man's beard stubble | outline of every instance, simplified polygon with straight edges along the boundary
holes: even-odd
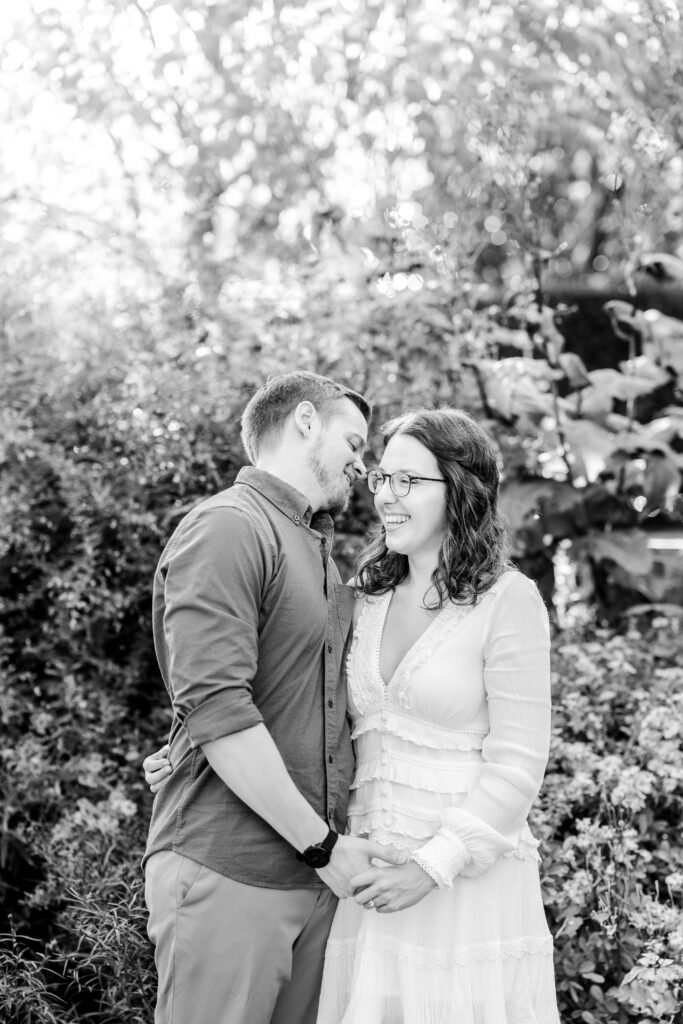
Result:
[[[350,490],[341,484],[335,486],[332,474],[321,457],[322,445],[322,439],[318,440],[310,455],[310,465],[316,480],[320,487],[323,497],[321,509],[333,515],[345,511],[348,506],[350,497]]]

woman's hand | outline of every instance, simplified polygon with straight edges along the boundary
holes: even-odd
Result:
[[[355,876],[350,880],[356,902],[367,909],[375,910],[379,913],[390,913],[405,909],[416,904],[437,886],[434,881],[414,860],[409,860],[404,864],[397,866],[383,866],[371,868]]]
[[[162,748],[146,757],[143,761],[142,765],[146,781],[152,793],[157,793],[172,772],[172,767],[168,759],[169,747],[166,743]]]

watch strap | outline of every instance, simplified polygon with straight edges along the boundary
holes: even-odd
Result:
[[[330,855],[339,837],[339,833],[333,830],[328,828],[328,833],[320,843],[314,844],[308,847],[301,853],[297,851],[296,858],[301,861],[306,861],[307,855],[310,851],[323,850]]]

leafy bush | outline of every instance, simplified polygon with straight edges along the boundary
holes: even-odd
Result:
[[[534,825],[544,848],[543,891],[555,940],[558,989],[565,1024],[612,1024],[617,1021],[674,1021],[683,1008],[683,852],[679,840],[683,806],[683,636],[674,630],[677,623],[660,617],[645,637],[632,629],[626,636],[598,630],[587,637],[558,637],[553,658],[554,724],[551,757]]]
[[[673,1024],[683,1008],[683,852],[678,841],[683,808],[683,640],[672,621],[659,618],[642,634],[633,629],[625,636],[604,629],[557,636],[553,657],[554,719],[551,760],[532,826],[541,842],[544,899],[556,947],[555,961],[559,1001],[564,1024]],[[151,951],[146,936],[139,864],[151,801],[140,781],[139,758],[152,736],[129,738],[125,760],[116,735],[83,730],[65,760],[62,743],[27,737],[3,763],[16,808],[49,807],[41,822],[22,824],[21,838],[39,868],[28,891],[15,895],[14,908],[18,933],[0,942],[0,1016],[10,1024],[74,1024],[85,1019],[101,1024],[137,1024],[150,1019],[154,985]]]
[[[364,292],[345,321],[339,313],[340,294],[330,284],[327,295],[311,291],[311,315],[280,321],[263,300],[256,311],[248,294],[230,312],[236,338],[205,344],[192,324],[177,328],[153,354],[136,341],[126,361],[102,349],[80,367],[33,354],[32,375],[26,373],[28,354],[10,360],[4,384],[0,457],[0,721],[0,895],[5,938],[0,945],[0,1013],[12,1024],[127,1023],[149,1019],[153,987],[150,947],[145,936],[139,865],[150,803],[139,776],[139,759],[165,733],[169,718],[151,644],[150,580],[164,541],[188,507],[231,482],[242,460],[238,436],[239,413],[250,390],[266,372],[300,365],[357,380],[377,402],[379,420],[405,405],[452,401],[481,415],[475,372],[496,322],[489,311],[477,311],[477,330],[457,337],[446,324],[463,325],[464,311],[439,288],[424,291],[415,302],[391,305]],[[555,654],[555,741],[537,826],[546,854],[544,882],[549,916],[557,937],[558,988],[565,1024],[616,1024],[673,1019],[681,1004],[680,882],[683,865],[673,837],[681,819],[680,687],[683,659],[680,639],[670,622],[644,637],[597,632],[558,639]],[[560,539],[576,541],[586,524],[575,511],[599,491],[599,516],[589,525],[607,551],[628,512],[628,494],[611,495],[604,482],[578,492],[564,481],[533,478],[548,448],[530,420],[507,425],[494,415],[489,422],[503,453],[518,554],[551,556]],[[371,516],[370,498],[359,494],[341,526],[337,547],[346,575]],[[328,314],[336,328],[335,354],[326,353],[320,325]]]

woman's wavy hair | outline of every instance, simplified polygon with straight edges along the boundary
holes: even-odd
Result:
[[[447,522],[437,564],[431,578],[437,596],[435,602],[424,606],[441,609],[448,600],[474,604],[492,586],[503,571],[511,566],[507,525],[498,508],[499,471],[493,442],[468,414],[451,408],[436,410],[417,410],[391,420],[383,426],[384,446],[395,436],[404,434],[415,438],[434,455],[447,484],[446,517]],[[359,557],[356,578],[356,590],[367,595],[384,594],[402,582],[408,574],[408,556],[387,549],[384,528],[380,523]]]

